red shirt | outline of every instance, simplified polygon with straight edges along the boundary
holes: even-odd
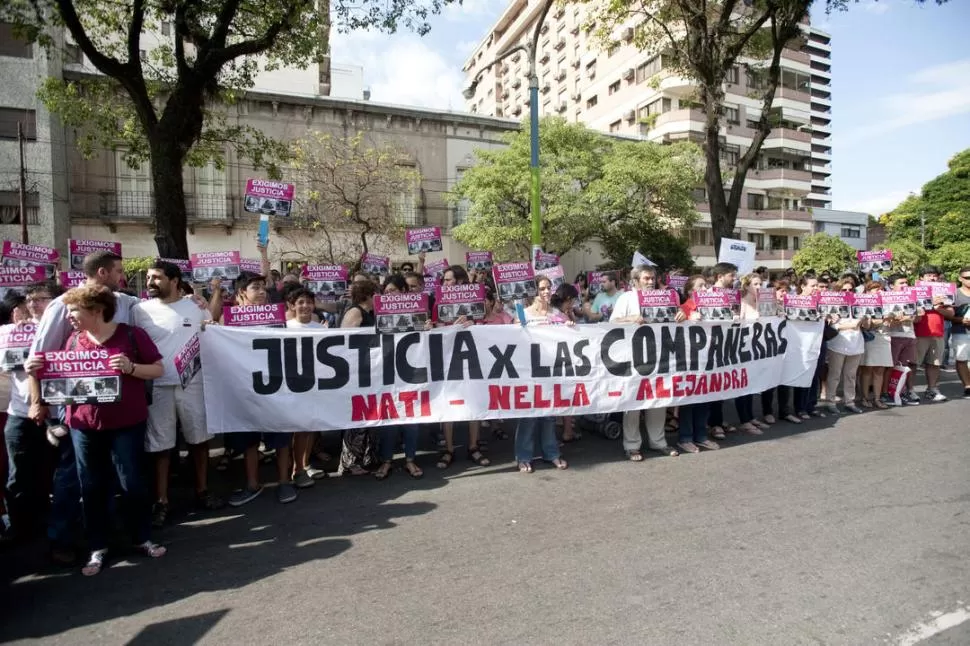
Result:
[[[148,416],[145,381],[132,376],[123,375],[121,379],[121,401],[116,403],[96,404],[86,404],[67,407],[67,423],[72,428],[86,430],[113,430],[136,425],[145,422]],[[137,364],[152,364],[162,359],[155,345],[145,331],[139,327],[131,326],[132,334],[137,349],[131,347],[127,324],[119,323],[113,335],[99,346],[85,333],[77,333],[76,349],[89,350],[100,348],[107,349],[110,354],[123,354]],[[64,345],[65,350],[70,348],[71,338]]]
[[[692,297],[686,300],[680,307],[681,310],[689,320],[691,315],[697,310],[696,304]]]
[[[931,309],[927,309],[923,317],[914,323],[914,330],[916,337],[920,338],[927,337],[944,337],[945,322],[942,316],[938,311]]]

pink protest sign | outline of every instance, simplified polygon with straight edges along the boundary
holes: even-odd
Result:
[[[295,188],[293,184],[269,180],[255,179],[247,179],[244,206],[245,212],[269,215],[288,216],[291,211]]]
[[[692,297],[702,320],[713,321],[729,321],[733,320],[734,316],[733,308],[734,304],[732,296],[729,292],[734,290],[711,290],[695,291]]]
[[[857,251],[857,258],[860,273],[879,272],[886,272],[891,270],[893,255],[890,249],[876,251]]]
[[[834,315],[843,318],[847,318],[851,317],[851,308],[854,303],[854,295],[852,292],[840,291],[823,291],[818,294],[817,302],[819,311],[822,316]]]
[[[560,258],[557,254],[549,253],[536,249],[533,259],[533,266],[535,270],[546,269],[560,265]]]
[[[188,283],[193,282],[192,267],[191,262],[186,259],[156,258],[156,260],[172,264],[179,268],[182,273],[182,281]]]
[[[200,338],[197,332],[191,338],[179,351],[174,358],[174,365],[180,381],[181,387],[186,388],[193,378],[201,369]]]
[[[305,265],[301,272],[305,282],[305,286],[323,300],[334,301],[344,297],[348,290],[348,269],[342,265]]]
[[[559,287],[565,283],[565,277],[563,268],[559,265],[535,271],[537,277],[541,275],[550,279],[552,292],[555,292]]]
[[[531,263],[527,262],[513,262],[509,263],[495,263],[492,270],[499,297],[501,301],[511,301],[528,297],[535,297],[537,293],[535,278],[535,272]]]
[[[882,292],[876,292],[874,293],[863,293],[855,295],[852,309],[853,313],[853,318],[861,318],[866,317],[880,319],[883,317],[882,304]]]
[[[54,351],[42,353],[45,364],[40,375],[41,387],[41,396],[45,404],[54,405],[70,405],[112,403],[121,401],[121,380],[120,373],[108,365],[112,356],[107,349],[99,348]]]
[[[405,235],[409,255],[416,255],[422,253],[443,251],[440,227],[425,227],[406,230]]]
[[[28,264],[24,266],[0,266],[0,299],[4,298],[8,292],[12,291],[18,293],[23,293],[23,289],[27,286],[33,283],[45,280],[47,277],[47,271],[44,266]]]
[[[774,288],[759,288],[757,294],[757,303],[760,316],[778,316],[779,310]]]
[[[489,251],[470,251],[465,253],[466,259],[466,267],[469,271],[473,270],[478,271],[491,271],[493,264],[493,254]]]
[[[257,274],[261,274],[262,268],[262,263],[259,259],[240,258],[239,265],[240,270]]]
[[[66,289],[70,289],[81,285],[85,283],[87,278],[83,271],[71,270],[69,271],[63,271],[59,272],[59,282],[62,287]]]
[[[883,312],[884,316],[892,316],[896,317],[915,316],[917,308],[917,294],[912,287],[900,291],[882,292],[882,298]]]
[[[7,372],[15,370],[20,370],[29,355],[29,351],[36,331],[36,325],[32,322],[18,323],[0,327],[0,370]]]
[[[215,252],[202,252],[191,254],[191,264],[193,272],[193,280],[198,283],[205,283],[215,278],[232,281],[239,277],[241,260],[239,251],[217,251]]]
[[[424,329],[428,319],[428,294],[422,293],[389,293],[374,295],[374,312],[376,320],[376,331],[383,333],[408,332]]]
[[[956,285],[951,283],[926,281],[916,281],[916,287],[928,287],[931,291],[930,305],[932,308],[932,301],[938,297],[942,298],[942,304],[946,306],[950,306],[954,305],[956,293]]]
[[[676,315],[679,310],[680,300],[676,290],[665,289],[663,290],[641,290],[637,292],[641,317],[647,322],[660,323],[674,322]]]
[[[120,242],[96,240],[81,240],[69,239],[68,243],[71,269],[82,269],[84,258],[89,254],[98,251],[108,251],[118,256],[122,256],[122,246]]]
[[[5,240],[0,251],[0,264],[4,267],[22,267],[39,266],[44,268],[45,274],[40,280],[53,276],[60,257],[59,252],[53,248],[35,245],[25,244],[9,240]]]
[[[442,323],[452,323],[462,316],[475,320],[482,320],[485,315],[485,289],[483,284],[464,284],[462,285],[445,285],[437,287],[435,294],[435,306],[437,310],[437,320]]]
[[[821,317],[818,308],[818,301],[817,296],[807,296],[785,295],[784,300],[785,314],[788,319],[798,321],[818,321]]]
[[[283,302],[263,305],[245,305],[223,306],[223,325],[233,327],[268,326],[286,326],[286,306]]]
[[[367,274],[382,276],[390,274],[390,257],[369,252],[362,255],[361,262],[360,271]]]
[[[424,265],[424,275],[426,276],[441,277],[450,265],[448,259],[439,259]]]

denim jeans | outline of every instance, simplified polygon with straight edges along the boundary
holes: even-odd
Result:
[[[83,517],[89,547],[92,551],[106,548],[111,521],[109,497],[113,491],[114,477],[116,473],[123,500],[122,508],[132,540],[138,545],[150,539],[151,509],[143,470],[145,422],[121,429],[100,431],[71,429],[83,499]]]
[[[739,423],[744,424],[750,422],[755,418],[753,410],[753,395],[743,395],[735,398],[735,405],[737,413],[739,417]]]
[[[533,417],[519,419],[516,428],[514,441],[516,462],[531,462],[536,454],[536,435],[538,431],[541,455],[544,460],[551,461],[560,458],[560,452],[556,432],[556,421],[554,417]]]
[[[46,428],[28,418],[9,415],[4,428],[4,434],[8,463],[8,476],[6,484],[6,501],[12,526],[15,532],[29,535],[42,528],[47,511],[50,488],[50,466],[53,450],[46,438]]]
[[[719,400],[717,401],[709,402],[707,403],[709,417],[707,423],[710,427],[717,426],[724,426],[724,421],[723,406],[725,401],[731,401],[729,400]]]
[[[78,522],[81,516],[81,489],[73,441],[70,437],[63,437],[58,446],[58,460],[53,479],[51,509],[48,521],[48,537],[53,544],[62,547],[72,546],[76,542]]]
[[[387,462],[393,459],[394,450],[399,434],[403,434],[404,448],[405,459],[412,460],[416,457],[418,440],[420,429],[419,425],[415,424],[403,424],[383,427],[379,431],[379,456],[381,460]]]
[[[774,414],[774,402],[777,395],[777,413],[776,417],[780,419],[790,415],[789,400],[791,387],[784,385],[780,385],[776,387],[763,392],[761,396],[762,415]]]
[[[710,403],[697,403],[699,404],[680,406],[678,439],[680,443],[692,442],[697,443],[703,442],[707,440],[707,423],[710,411]]]
[[[810,413],[815,410],[818,403],[820,387],[820,381],[822,373],[826,364],[827,350],[827,344],[823,341],[821,347],[819,357],[817,361],[815,372],[810,386],[805,388],[797,387],[793,387],[795,414]]]
[[[942,364],[945,366],[950,364],[951,348],[951,342],[952,322],[948,320],[944,321],[945,328],[944,333],[944,353],[942,359]]]

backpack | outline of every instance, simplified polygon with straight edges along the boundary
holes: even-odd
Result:
[[[118,324],[125,325],[128,339],[129,345],[135,357],[134,363],[137,363],[140,358],[137,343],[134,336],[133,327],[126,324]],[[146,404],[151,407],[153,401],[153,380],[144,380]],[[79,332],[74,332],[70,338],[68,350],[75,351],[78,342]]]

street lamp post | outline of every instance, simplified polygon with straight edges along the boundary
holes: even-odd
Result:
[[[539,95],[539,81],[536,63],[538,43],[542,25],[555,0],[547,0],[535,25],[531,41],[525,44],[516,44],[497,55],[495,59],[479,71],[470,84],[463,92],[463,96],[469,100],[474,97],[476,89],[482,75],[493,66],[518,51],[524,52],[528,59],[529,67],[530,145],[530,201],[532,257],[534,258],[536,250],[542,247],[542,218],[540,206],[539,141]]]

